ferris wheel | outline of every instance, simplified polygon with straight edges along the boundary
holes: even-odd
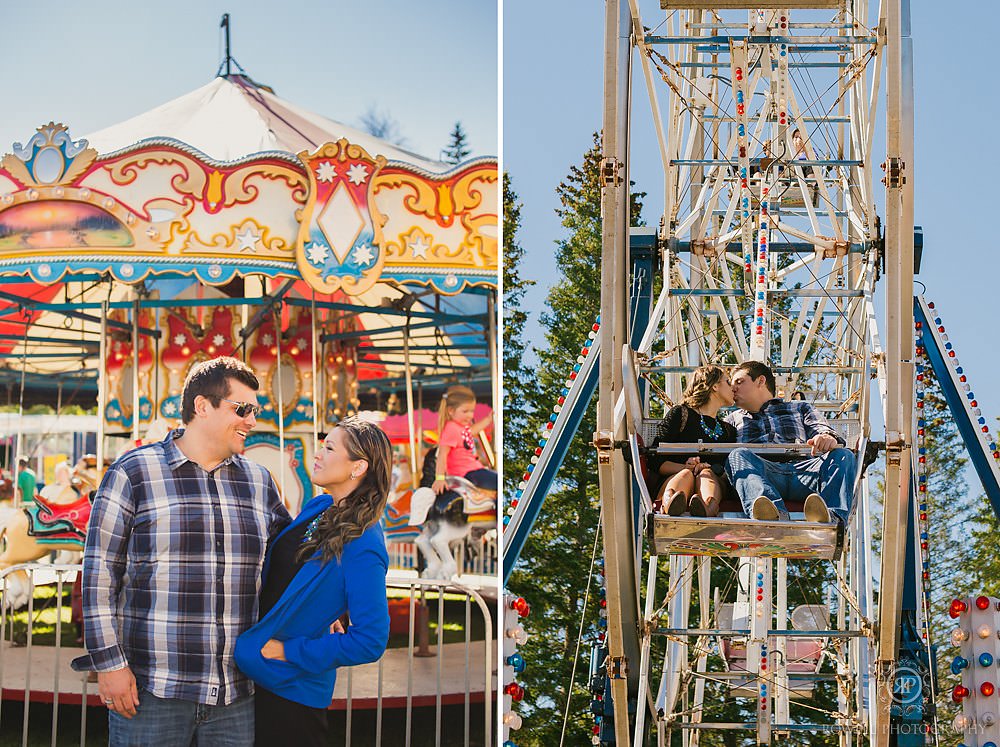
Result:
[[[794,732],[834,732],[844,746],[861,739],[885,747],[894,723],[927,719],[913,693],[926,680],[927,659],[921,634],[928,613],[920,603],[914,525],[920,520],[915,495],[913,279],[916,243],[908,170],[913,165],[911,48],[906,0],[869,7],[867,0],[811,0],[783,5],[691,0],[662,0],[653,15],[637,0],[606,2],[603,154],[601,315],[573,372],[505,523],[505,573],[509,572],[539,510],[546,477],[559,467],[559,443],[573,437],[581,405],[598,394],[596,446],[601,499],[607,631],[590,678],[599,712],[594,744],[666,745],[676,730],[690,747],[704,730],[740,730],[742,741],[765,744]],[[852,510],[844,523],[804,521],[801,505],[789,505],[792,521],[758,521],[724,502],[718,517],[668,516],[653,502],[644,457],[724,457],[736,445],[695,443],[649,446],[668,405],[679,402],[689,375],[700,365],[767,361],[776,375],[779,396],[810,401],[856,456]],[[629,228],[630,128],[651,111],[665,184],[661,226],[654,232]],[[880,450],[885,456],[880,553],[873,550],[872,501],[865,467]],[[802,446],[770,444],[753,448],[769,460],[794,461],[809,453]],[[877,286],[886,298],[882,326],[875,320]],[[816,707],[812,694],[826,687],[826,707]]]
[[[865,736],[872,744],[887,745],[897,683],[913,426],[912,343],[913,214],[905,167],[913,164],[910,44],[900,1],[869,9],[867,2],[814,0],[796,7],[661,0],[662,19],[640,18],[638,3],[608,3],[604,134],[604,216],[602,325],[597,444],[602,503],[608,611],[608,678],[616,744],[643,744],[651,731],[662,745],[673,728],[694,745],[703,729],[744,729],[758,745],[795,731],[836,731],[843,746]],[[724,510],[714,519],[653,513],[636,458],[630,467],[616,443],[625,439],[636,454],[655,426],[657,399],[678,402],[686,376],[704,363],[738,363],[751,360],[769,363],[781,395],[809,400],[856,455],[853,509],[844,523],[802,521],[791,504],[792,521],[758,521]],[[666,185],[661,228],[656,238],[662,283],[658,298],[637,326],[620,289],[629,287],[628,181],[631,65],[641,68],[654,117]],[[872,427],[871,370],[881,384],[886,459],[881,558],[873,557],[870,494],[863,471]],[[737,722],[714,719],[706,688],[719,700],[742,699],[747,706]],[[826,709],[804,704],[825,678],[832,677],[837,695]],[[881,93],[885,92],[885,158],[873,155]],[[769,459],[798,459],[800,448],[771,445],[753,448]],[[873,294],[880,279],[885,286],[886,326],[879,334]],[[725,453],[726,447],[672,445],[658,450],[675,454]],[[806,573],[793,567],[825,564],[807,589],[797,589]],[[877,565],[880,576],[877,608],[871,578]],[[633,340],[626,330],[645,327]]]

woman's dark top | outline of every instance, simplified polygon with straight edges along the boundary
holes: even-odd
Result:
[[[695,443],[699,441],[732,443],[738,441],[735,427],[723,420],[701,415],[696,410],[682,404],[672,407],[659,425],[656,436],[656,443]],[[721,432],[715,433],[719,424],[721,424]]]
[[[263,618],[278,601],[305,561],[297,561],[296,557],[309,524],[304,524],[291,528],[278,539],[272,551],[269,563],[267,577],[261,589],[259,597],[259,618]]]
[[[671,408],[659,425],[653,447],[660,443],[696,443],[700,441],[707,443],[733,443],[738,441],[736,428],[723,420],[700,415],[697,411],[682,403]],[[713,472],[715,467],[721,467],[725,461],[725,455],[705,455],[701,459],[713,465]],[[666,456],[652,459],[651,468],[658,470],[663,461],[671,461]],[[721,431],[718,436],[712,434],[721,423]],[[674,461],[684,461],[679,459]]]

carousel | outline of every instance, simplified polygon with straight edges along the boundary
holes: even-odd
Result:
[[[422,414],[452,382],[473,387],[482,402],[497,401],[498,174],[496,158],[479,158],[455,165],[432,161],[289,103],[244,75],[221,75],[200,89],[115,126],[78,138],[63,124],[49,121],[0,160],[0,384],[7,387],[8,401],[95,404],[99,415],[97,465],[180,424],[180,393],[188,369],[200,360],[224,354],[244,358],[261,380],[259,425],[247,440],[247,456],[270,469],[292,514],[314,493],[308,470],[317,441],[343,416],[360,412],[378,420],[393,418],[399,475],[386,533],[398,541],[414,540],[421,530],[408,517],[408,497],[420,474],[422,454],[434,437]],[[85,526],[85,510],[76,510],[76,524],[62,511],[69,501],[42,506],[64,523],[46,540],[57,544]],[[476,516],[496,516],[492,507],[476,506]]]

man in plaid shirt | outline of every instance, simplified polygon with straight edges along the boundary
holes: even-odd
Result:
[[[73,661],[74,669],[97,671],[99,692],[109,711],[109,744],[167,747],[206,744],[237,747],[254,743],[252,683],[236,669],[233,653],[237,637],[256,622],[260,572],[267,544],[290,520],[268,471],[241,456],[247,436],[256,423],[258,381],[252,371],[236,358],[219,358],[194,365],[182,391],[182,427],[162,441],[130,451],[111,465],[95,495],[83,560],[84,612],[87,655]]]
[[[772,462],[757,455],[749,448],[735,449],[727,458],[726,473],[739,496],[747,515],[760,520],[787,520],[789,516],[784,501],[803,501],[806,521],[829,524],[832,515],[839,522],[846,523],[852,505],[855,470],[855,455],[844,447],[844,441],[812,405],[803,401],[785,401],[775,396],[775,378],[769,367],[760,362],[748,361],[737,367],[731,376],[735,405],[741,408],[726,418],[736,427],[740,443],[798,443],[811,445],[813,458],[787,463]]]

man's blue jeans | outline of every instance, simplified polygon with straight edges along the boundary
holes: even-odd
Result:
[[[253,696],[241,698],[228,705],[205,705],[183,700],[159,698],[140,689],[137,713],[130,720],[109,710],[109,747],[247,747],[254,744],[254,713]]]
[[[789,515],[783,500],[802,501],[811,493],[818,493],[823,499],[831,513],[846,525],[852,505],[855,474],[855,457],[849,449],[837,448],[826,454],[794,462],[781,463],[769,461],[757,455],[749,448],[739,448],[730,453],[726,463],[726,474],[739,496],[745,512],[751,517],[751,507],[756,498],[764,495],[776,505],[780,519],[787,520]]]

